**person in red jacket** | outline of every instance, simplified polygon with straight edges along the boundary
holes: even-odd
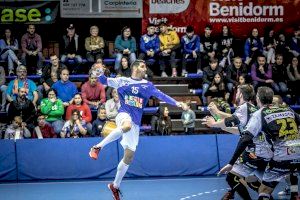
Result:
[[[80,93],[76,93],[78,94],[75,94],[73,104],[72,104],[67,108],[66,115],[66,120],[70,120],[71,116],[71,114],[72,110],[76,109],[79,110],[81,115],[83,121],[84,120],[86,122],[87,126],[87,130],[89,134],[92,132],[92,126],[91,122],[92,120],[92,116],[91,111],[88,105],[85,102],[84,104],[82,96]]]
[[[47,138],[57,138],[56,132],[55,134],[53,127],[50,124],[46,122],[45,117],[46,116],[42,115],[43,114],[39,115],[37,119],[38,124],[39,125],[35,127],[32,136],[32,138],[36,138],[40,139]]]

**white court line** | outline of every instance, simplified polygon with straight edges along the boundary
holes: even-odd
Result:
[[[220,191],[228,190],[230,188],[225,189],[223,188],[221,189],[216,189],[211,191],[201,192],[197,194],[192,194],[192,195],[180,198],[179,200],[185,200],[190,199],[196,197],[200,197],[198,196],[214,193]]]
[[[30,184],[73,184],[90,183],[98,183],[109,182],[112,180],[108,180],[86,181],[73,181],[69,180],[63,181],[57,181],[57,183],[54,179],[54,181],[44,182],[31,182],[9,183],[0,183],[0,188],[2,184],[3,185],[11,185]],[[121,182],[149,182],[166,181],[175,181],[173,180],[180,181],[194,180],[213,179],[223,179],[219,177],[205,177],[201,178],[178,178],[154,179],[134,179],[136,180],[126,179]]]

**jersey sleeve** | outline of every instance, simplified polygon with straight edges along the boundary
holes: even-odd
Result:
[[[99,82],[103,84],[104,85],[106,85],[117,89],[118,88],[119,88],[122,81],[121,77],[113,78],[109,78],[104,75],[102,75],[98,77]]]
[[[177,102],[176,100],[169,96],[165,94],[158,89],[152,84],[152,88],[150,97],[151,96],[153,96],[171,105],[172,105],[176,106]]]
[[[253,135],[254,137],[258,135],[262,129],[261,111],[261,109],[257,111],[256,111],[250,119],[244,131],[245,132],[247,132]]]
[[[234,116],[238,119],[239,123],[240,124],[236,124],[238,125],[245,126],[247,123],[247,104],[243,104],[242,106],[233,113],[233,117]]]

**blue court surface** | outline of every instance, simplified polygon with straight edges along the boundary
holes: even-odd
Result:
[[[193,178],[179,178],[157,179],[141,179],[135,180],[131,179],[122,181],[121,189],[123,196],[122,200],[219,200],[227,189],[227,185],[224,177],[197,177]],[[53,182],[19,183],[10,183],[0,184],[0,199],[3,200],[112,200],[111,194],[106,185],[111,181],[75,181],[73,182],[67,181],[65,182]],[[276,193],[285,186],[281,183],[274,193]],[[251,192],[253,199],[257,199],[257,195],[255,193]],[[288,199],[286,198],[278,198],[276,194],[274,199]],[[237,194],[235,199],[240,199]]]

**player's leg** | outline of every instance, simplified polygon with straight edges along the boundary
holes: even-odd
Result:
[[[118,139],[125,133],[131,130],[132,125],[132,121],[130,116],[126,113],[119,113],[116,118],[116,120],[117,128],[115,129],[106,137],[99,143],[98,144],[93,146],[92,149],[100,150],[105,146],[110,143]]]

